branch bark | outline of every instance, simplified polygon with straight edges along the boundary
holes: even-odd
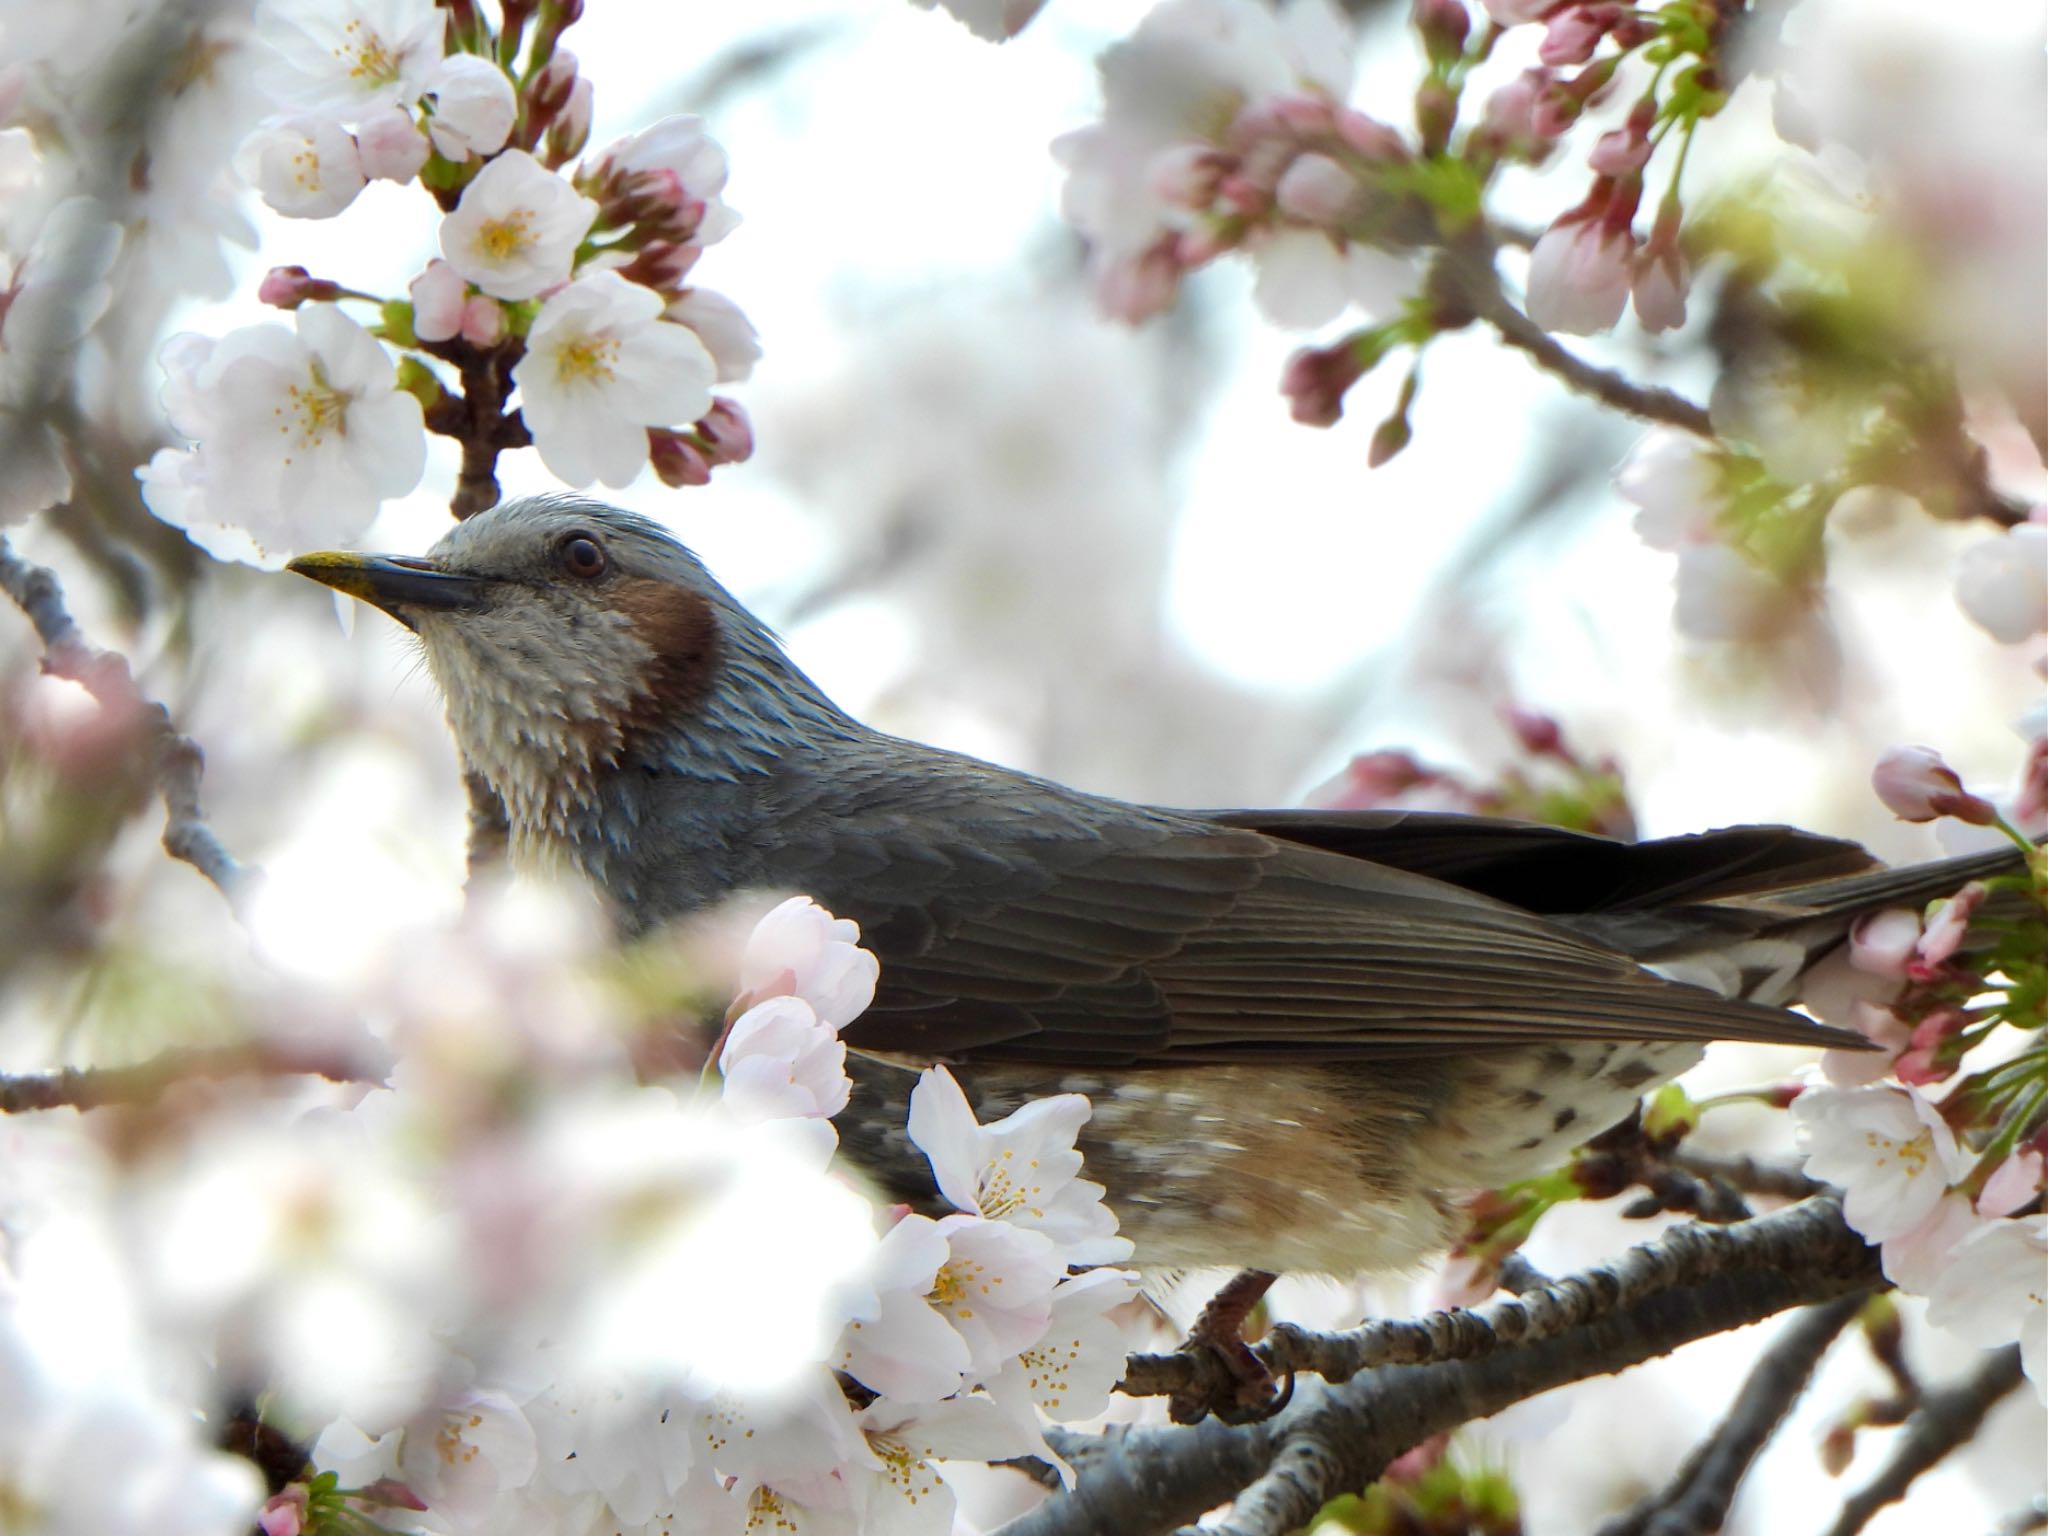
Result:
[[[81,685],[109,711],[138,713],[145,725],[152,755],[151,772],[167,812],[162,844],[171,856],[192,866],[219,889],[239,916],[244,912],[260,873],[234,859],[205,819],[200,796],[204,759],[199,744],[176,730],[165,706],[142,695],[125,657],[87,641],[68,611],[56,574],[19,557],[5,538],[0,536],[0,586],[30,620],[44,646],[43,671]]]
[[[381,1082],[385,1073],[337,1054],[292,1051],[275,1046],[237,1045],[221,1047],[174,1049],[137,1064],[121,1067],[78,1069],[0,1077],[0,1115],[67,1107],[81,1110],[151,1102],[176,1083],[194,1080],[218,1080],[240,1076],[314,1075],[338,1082]]]
[[[1258,1347],[1277,1370],[1317,1360],[1341,1373],[1372,1370],[1340,1385],[1304,1382],[1290,1408],[1266,1423],[1236,1428],[1217,1425],[1112,1430],[1086,1448],[1082,1437],[1064,1436],[1054,1444],[1077,1465],[1078,1486],[1003,1527],[1004,1536],[1133,1536],[1175,1530],[1225,1501],[1235,1501],[1230,1518],[1216,1530],[1235,1536],[1278,1536],[1304,1523],[1332,1496],[1370,1484],[1393,1458],[1430,1437],[1553,1387],[1626,1368],[1695,1340],[1799,1306],[1864,1292],[1883,1283],[1875,1253],[1846,1225],[1834,1200],[1820,1197],[1745,1223],[1722,1227],[1680,1226],[1610,1264],[1483,1309],[1326,1336],[1284,1326]],[[1133,1374],[1144,1376],[1158,1357],[1137,1357]]]

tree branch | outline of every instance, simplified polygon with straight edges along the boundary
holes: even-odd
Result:
[[[1927,1392],[1896,1443],[1889,1461],[1870,1482],[1847,1498],[1827,1536],[1855,1536],[1882,1508],[1903,1498],[1913,1481],[1971,1438],[1993,1406],[2017,1387],[2023,1378],[2018,1346],[2012,1344],[1991,1354],[1972,1374],[1954,1386]]]
[[[336,1053],[291,1050],[274,1045],[235,1045],[216,1047],[172,1049],[141,1063],[122,1067],[75,1069],[15,1076],[0,1075],[0,1115],[67,1107],[81,1109],[151,1102],[176,1083],[194,1080],[218,1080],[240,1076],[316,1075],[337,1082],[378,1082],[385,1073]]]
[[[1875,1254],[1843,1221],[1833,1198],[1821,1198],[1725,1228],[1684,1225],[1606,1265],[1474,1312],[1447,1313],[1413,1323],[1379,1323],[1346,1335],[1319,1335],[1285,1326],[1258,1346],[1271,1366],[1283,1358],[1320,1357],[1334,1368],[1371,1371],[1339,1386],[1303,1382],[1291,1407],[1266,1423],[1236,1428],[1217,1425],[1112,1430],[1084,1449],[1072,1435],[1053,1441],[1079,1472],[1078,1486],[1003,1527],[1004,1536],[1126,1536],[1169,1531],[1226,1501],[1237,1501],[1221,1530],[1235,1536],[1275,1536],[1307,1522],[1328,1498],[1376,1480],[1390,1460],[1432,1436],[1556,1386],[1620,1370],[1690,1342],[1798,1306],[1869,1290],[1883,1282]],[[1133,1374],[1144,1375],[1158,1357],[1137,1357]]]
[[[1472,314],[1490,324],[1507,345],[1525,353],[1539,367],[1555,375],[1572,388],[1630,416],[1661,423],[1710,439],[1715,435],[1706,409],[1671,390],[1636,383],[1619,372],[1592,365],[1564,347],[1508,300],[1496,270],[1491,247],[1446,251],[1438,266],[1439,273]]]
[[[1746,1155],[1727,1156],[1682,1147],[1667,1156],[1672,1166],[1699,1179],[1722,1182],[1745,1193],[1798,1201],[1823,1192],[1827,1186],[1810,1178],[1792,1163],[1775,1163]]]
[[[125,657],[87,641],[68,612],[56,574],[19,557],[4,537],[0,537],[0,586],[30,620],[44,646],[43,672],[80,684],[107,710],[138,715],[150,736],[151,771],[167,811],[162,843],[169,855],[192,866],[218,888],[240,916],[260,874],[235,860],[206,822],[200,798],[204,756],[196,742],[176,730],[165,706],[142,695]]]
[[[1866,1293],[1854,1293],[1800,1314],[1771,1342],[1743,1384],[1722,1423],[1695,1450],[1668,1486],[1601,1527],[1599,1536],[1707,1536],[1721,1530],[1744,1477],[1802,1393],[1824,1353],[1865,1304]]]

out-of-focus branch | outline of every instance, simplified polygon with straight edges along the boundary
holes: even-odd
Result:
[[[152,773],[167,809],[163,845],[170,855],[192,866],[220,890],[237,913],[244,911],[259,873],[234,859],[205,820],[200,798],[204,754],[195,742],[175,729],[165,706],[142,696],[125,657],[87,641],[68,612],[60,584],[53,572],[20,558],[5,539],[0,536],[0,586],[30,620],[44,646],[43,671],[78,684],[111,712],[138,714],[148,731],[153,756]]]
[[[2020,1385],[2023,1375],[2018,1346],[2012,1344],[1993,1353],[1956,1386],[1926,1392],[1894,1448],[1891,1458],[1872,1480],[1847,1498],[1826,1536],[1856,1536],[1881,1509],[1902,1499],[1914,1481],[1971,1438],[1994,1405]]]
[[[2027,1505],[2004,1518],[1993,1531],[1992,1536],[2031,1536],[2035,1533],[2048,1530],[2048,1496],[2038,1496]]]
[[[1078,1486],[1003,1527],[1003,1536],[1139,1536],[1176,1529],[1225,1501],[1234,1501],[1230,1519],[1215,1529],[1236,1536],[1276,1536],[1306,1523],[1329,1498],[1375,1481],[1393,1458],[1432,1436],[1557,1386],[1626,1368],[1692,1341],[1796,1307],[1862,1293],[1883,1282],[1875,1254],[1842,1220],[1838,1204],[1823,1197],[1731,1227],[1680,1227],[1610,1264],[1485,1309],[1408,1324],[1378,1324],[1350,1335],[1288,1335],[1347,1342],[1345,1364],[1357,1370],[1370,1358],[1428,1361],[1423,1364],[1382,1366],[1339,1385],[1303,1382],[1289,1408],[1267,1422],[1237,1428],[1214,1423],[1172,1428],[1115,1427],[1100,1437],[1061,1436],[1052,1442],[1078,1469]]]
[[[1774,1339],[1745,1380],[1722,1423],[1693,1452],[1669,1485],[1602,1527],[1598,1536],[1709,1536],[1722,1528],[1744,1477],[1802,1393],[1823,1355],[1864,1304],[1866,1296],[1854,1293],[1799,1315]]]
[[[0,1115],[67,1107],[83,1110],[112,1105],[149,1103],[175,1084],[196,1080],[216,1080],[244,1076],[317,1076],[338,1082],[378,1082],[384,1071],[335,1051],[299,1050],[274,1044],[246,1044],[217,1047],[173,1049],[144,1062],[122,1067],[75,1069],[15,1076],[0,1075]]]
[[[1508,299],[1495,269],[1491,246],[1447,250],[1439,260],[1433,281],[1448,290],[1447,296],[1493,327],[1507,345],[1525,353],[1536,365],[1562,379],[1568,386],[1630,416],[1670,425],[1703,437],[1715,435],[1706,409],[1671,390],[1636,383],[1621,373],[1589,363],[1561,345]]]
[[[1669,1155],[1668,1160],[1674,1167],[1703,1180],[1722,1182],[1745,1193],[1797,1201],[1825,1191],[1826,1185],[1810,1178],[1792,1163],[1777,1163],[1745,1155],[1726,1156],[1682,1147]]]
[[[1442,1311],[1421,1319],[1381,1321],[1343,1332],[1323,1332],[1278,1323],[1252,1351],[1275,1376],[1306,1371],[1339,1383],[1368,1368],[1480,1357],[1508,1346],[1535,1342],[1597,1323],[1602,1317],[1661,1291],[1698,1284],[1714,1276],[1776,1265],[1865,1269],[1867,1249],[1843,1223],[1833,1201],[1819,1198],[1755,1220],[1718,1228],[1687,1224],[1633,1249],[1612,1263],[1479,1308]],[[1119,1390],[1135,1397],[1225,1390],[1222,1364],[1205,1353],[1132,1356]]]

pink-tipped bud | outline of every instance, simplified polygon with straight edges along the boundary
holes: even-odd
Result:
[[[1414,0],[1413,21],[1430,59],[1446,62],[1457,59],[1462,53],[1471,27],[1470,15],[1461,0]]]
[[[710,411],[696,423],[698,435],[703,440],[712,463],[736,463],[748,460],[754,449],[754,438],[749,419],[741,406],[725,397],[714,397]]]
[[[413,308],[413,331],[418,340],[430,342],[448,341],[462,330],[468,291],[467,283],[447,262],[436,259],[408,286]]]
[[[1338,112],[1335,122],[1337,134],[1346,145],[1365,158],[1396,163],[1406,162],[1410,157],[1409,149],[1399,132],[1389,125],[1358,111],[1347,108]]]
[[[1510,704],[1501,711],[1502,717],[1524,751],[1535,756],[1565,756],[1561,730],[1555,718],[1543,713]]]
[[[1540,62],[1552,66],[1582,64],[1591,57],[1600,40],[1622,19],[1625,13],[1619,5],[1605,4],[1573,7],[1551,16],[1539,53]]]
[[[506,329],[504,310],[497,301],[483,294],[469,296],[463,307],[460,332],[464,339],[480,349],[489,349],[503,339]]]
[[[567,105],[548,128],[545,139],[546,160],[551,166],[558,166],[582,153],[589,141],[594,108],[594,90],[588,77],[579,77],[573,86]]]
[[[397,108],[389,108],[372,114],[362,121],[355,134],[362,169],[366,177],[403,184],[411,181],[425,165],[432,148],[427,136],[419,128],[410,113]]]
[[[1960,949],[1972,920],[1988,896],[1988,888],[1983,882],[1973,881],[1966,885],[1954,896],[1939,904],[1928,916],[1924,931],[1915,945],[1915,957],[1926,967],[1937,967],[1946,964]]]
[[[700,486],[710,483],[711,465],[701,450],[682,435],[670,429],[654,428],[648,430],[651,463],[662,482],[673,488]]]
[[[674,295],[702,252],[699,246],[657,240],[646,245],[619,271],[624,278],[668,295]]]
[[[1646,330],[1655,334],[1684,324],[1692,272],[1679,246],[1680,207],[1675,198],[1667,197],[1659,212],[1650,239],[1638,254],[1631,278],[1631,296],[1639,319]]]
[[[527,107],[530,120],[550,121],[565,108],[580,76],[576,56],[567,49],[557,48],[526,89]]]
[[[1900,819],[1911,822],[1925,822],[1948,816],[1981,826],[1995,823],[1996,810],[1989,802],[1964,790],[1959,778],[1937,753],[1925,747],[1912,746],[1892,749],[1881,758],[1872,775],[1872,785],[1880,800]]]
[[[1333,426],[1342,416],[1344,395],[1370,368],[1357,347],[1349,339],[1325,348],[1305,347],[1292,354],[1284,368],[1279,391],[1289,400],[1291,417],[1299,423],[1321,427]]]
[[[1167,309],[1176,297],[1182,271],[1177,237],[1170,231],[1143,252],[1107,263],[1096,277],[1096,297],[1099,308],[1109,317],[1135,324]]]
[[[1218,184],[1229,165],[1228,158],[1207,145],[1183,144],[1166,149],[1152,158],[1147,169],[1147,179],[1154,194],[1173,206],[1197,210],[1206,209],[1214,200]]]
[[[1622,176],[1642,169],[1650,157],[1651,145],[1647,137],[1636,136],[1625,128],[1610,131],[1602,135],[1588,156],[1588,167],[1597,173],[1610,176]]]
[[[302,266],[281,266],[270,269],[259,285],[258,297],[261,302],[290,311],[305,302],[332,302],[343,294],[341,286],[329,280],[315,279]]]
[[[1275,203],[1282,214],[1322,228],[1337,229],[1360,199],[1360,185],[1348,170],[1336,161],[1320,154],[1305,154],[1296,158],[1279,180],[1274,196]]]
[[[1412,429],[1405,411],[1400,411],[1383,420],[1376,428],[1369,445],[1367,462],[1369,470],[1379,468],[1403,451],[1412,440]]]

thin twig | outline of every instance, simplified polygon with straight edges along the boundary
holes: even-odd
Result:
[[[2017,1387],[2023,1378],[2019,1349],[2014,1345],[1996,1351],[1965,1379],[1953,1386],[1926,1392],[1916,1413],[1908,1420],[1888,1462],[1869,1482],[1846,1499],[1827,1536],[1855,1536],[1881,1509],[1902,1499],[1915,1480],[1972,1437],[1991,1408]]]
[[[1772,1341],[1745,1380],[1722,1423],[1693,1452],[1669,1485],[1602,1527],[1599,1536],[1703,1536],[1721,1530],[1744,1477],[1803,1392],[1822,1356],[1865,1304],[1868,1295],[1854,1293],[1800,1314]]]
[[[151,1102],[175,1083],[245,1076],[315,1075],[336,1082],[381,1082],[384,1072],[334,1052],[296,1051],[271,1044],[170,1049],[144,1062],[122,1067],[73,1069],[15,1076],[0,1075],[0,1115],[67,1107],[84,1109]]]
[[[220,890],[238,914],[243,913],[260,872],[235,860],[206,822],[200,798],[204,756],[196,742],[176,730],[165,706],[142,695],[125,657],[87,641],[69,613],[55,573],[18,557],[5,538],[0,536],[0,586],[30,620],[45,648],[41,666],[47,674],[78,683],[116,717],[133,714],[142,721],[150,739],[151,771],[167,811],[162,843],[169,855],[192,866]]]
[[[1715,435],[1706,409],[1669,389],[1636,383],[1620,373],[1591,364],[1562,346],[1509,300],[1495,270],[1491,248],[1445,252],[1438,271],[1475,315],[1492,326],[1506,344],[1527,354],[1536,365],[1557,376],[1572,388],[1626,414],[1675,427],[1709,439]]]
[[[1476,1309],[1448,1309],[1420,1319],[1378,1321],[1344,1332],[1320,1332],[1284,1322],[1274,1326],[1252,1352],[1277,1377],[1292,1372],[1312,1373],[1338,1383],[1370,1367],[1478,1357],[1505,1346],[1553,1337],[1658,1291],[1699,1282],[1711,1276],[1782,1262],[1787,1232],[1840,1229],[1830,1240],[1834,1263],[1854,1263],[1864,1248],[1860,1240],[1814,1213],[1835,1209],[1819,1199],[1762,1218],[1717,1229],[1695,1224],[1682,1225],[1600,1267]],[[1227,1390],[1220,1364],[1203,1353],[1132,1355],[1118,1390],[1135,1397]]]
[[[1744,1155],[1727,1156],[1682,1147],[1668,1155],[1667,1162],[1682,1171],[1704,1180],[1717,1180],[1744,1192],[1788,1200],[1801,1200],[1822,1192],[1827,1186],[1810,1178],[1791,1162],[1777,1163]]]
[[[2006,1516],[1994,1529],[1992,1536],[2031,1536],[2036,1533],[2048,1530],[2048,1496],[2037,1496],[2028,1504]]]
[[[1329,1498],[1375,1481],[1394,1457],[1445,1431],[1557,1386],[1626,1368],[1690,1342],[1795,1307],[1863,1292],[1883,1282],[1874,1253],[1846,1226],[1833,1199],[1816,1199],[1733,1227],[1681,1228],[1612,1265],[1549,1287],[1547,1297],[1584,1290],[1594,1302],[1575,1324],[1557,1331],[1525,1330],[1474,1357],[1376,1369],[1337,1387],[1304,1380],[1289,1408],[1268,1422],[1247,1426],[1113,1427],[1086,1449],[1065,1435],[1052,1442],[1077,1469],[1078,1485],[1003,1527],[1003,1536],[1158,1536],[1230,1501],[1231,1515],[1203,1536],[1277,1536],[1307,1523]],[[1647,1271],[1687,1277],[1670,1285],[1644,1284]],[[1666,1249],[1668,1262],[1638,1256]]]

